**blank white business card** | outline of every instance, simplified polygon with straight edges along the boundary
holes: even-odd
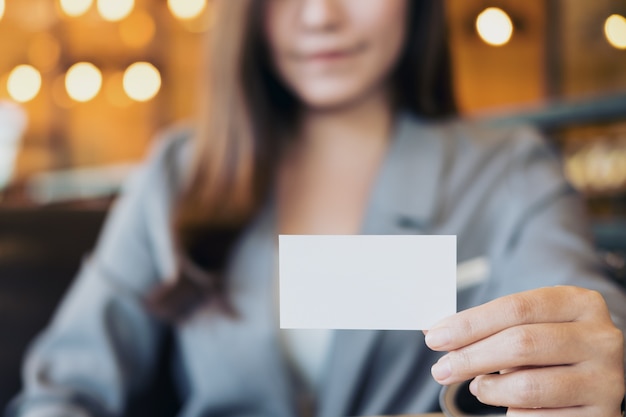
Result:
[[[280,328],[318,329],[364,329],[419,330],[428,329],[439,320],[456,312],[456,236],[394,235],[279,235]]]

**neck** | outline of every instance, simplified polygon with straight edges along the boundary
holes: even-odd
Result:
[[[330,109],[308,109],[304,112],[299,136],[305,147],[324,148],[339,148],[354,145],[360,146],[367,145],[375,146],[387,141],[393,122],[392,108],[387,94],[380,92],[350,105],[343,106]]]

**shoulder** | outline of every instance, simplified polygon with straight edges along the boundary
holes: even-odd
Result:
[[[478,122],[458,121],[448,127],[452,132],[449,136],[455,151],[449,166],[447,202],[452,202],[453,207],[464,207],[463,203],[473,200],[475,211],[472,218],[490,232],[496,252],[507,250],[531,221],[547,211],[552,210],[557,201],[573,192],[564,175],[560,155],[539,130],[530,125],[498,126]]]
[[[562,179],[560,159],[556,151],[548,142],[543,134],[533,126],[524,124],[508,125],[498,125],[485,121],[469,120],[457,118],[439,122],[423,122],[422,134],[429,135],[440,143],[444,169],[443,174],[454,183],[455,178],[464,183],[471,179],[475,184],[480,180],[493,185],[504,180],[509,181],[513,179],[517,181],[526,177],[533,181],[539,172],[554,179]],[[418,126],[416,133],[420,131]]]
[[[125,189],[132,188],[136,185],[141,188],[154,190],[166,190],[172,192],[178,191],[183,186],[188,167],[192,159],[193,143],[193,130],[190,125],[182,123],[165,128],[156,134],[135,174],[126,185]]]
[[[446,158],[454,157],[456,162],[464,161],[465,165],[476,163],[482,164],[487,161],[496,162],[507,159],[521,159],[537,154],[541,154],[555,156],[544,136],[539,130],[528,124],[517,124],[501,125],[485,120],[478,120],[458,118],[451,118],[433,121],[424,119],[404,111],[400,116],[402,135],[409,137],[409,142],[417,149],[422,150],[420,143],[427,142],[436,143],[440,145],[432,149],[441,148],[446,154]]]
[[[476,188],[492,189],[498,184],[513,178],[517,180],[527,175],[533,176],[538,172],[543,172],[555,179],[562,177],[560,162],[558,156],[539,131],[530,125],[519,125],[500,126],[484,121],[467,120],[458,118],[439,121],[424,120],[410,114],[402,114],[400,127],[401,149],[392,155],[395,161],[410,166],[425,164],[437,170],[429,175],[438,175],[445,178],[445,182],[452,188],[461,187],[461,190],[470,191]]]
[[[185,160],[190,158],[191,130],[181,125],[164,130],[155,137],[143,161],[125,184],[108,217],[95,252],[99,265],[105,265],[108,270],[115,271],[116,276],[123,277],[126,282],[142,282],[137,288],[147,288],[154,283],[154,276],[163,277],[170,276],[176,270],[171,230],[172,211],[181,186],[181,177],[184,172]]]
[[[152,144],[149,148],[147,156],[144,164],[152,167],[179,171],[184,170],[184,167],[188,165],[192,156],[192,142],[193,130],[189,124],[185,123],[181,123],[164,128],[156,134]]]
[[[486,191],[503,193],[504,198],[516,200],[522,197],[527,201],[542,197],[563,188],[566,184],[562,169],[561,160],[556,150],[539,130],[532,126],[523,124],[504,126],[499,126],[485,122],[458,120],[447,123],[442,129],[447,131],[446,138],[449,143],[448,176],[465,180],[472,179],[475,184],[483,183]]]
[[[522,219],[548,205],[563,193],[570,191],[562,172],[560,158],[538,130],[528,125],[497,126],[484,122],[455,119],[439,122],[417,122],[410,139],[415,142],[429,141],[434,145],[420,149],[435,149],[429,157],[440,162],[432,163],[416,152],[411,152],[411,163],[415,165],[419,162],[437,167],[438,171],[429,173],[435,178],[422,180],[436,182],[437,217],[442,224],[454,224],[457,229],[474,230],[474,234],[489,239],[496,235],[507,235]]]
[[[536,128],[528,124],[505,125],[500,126],[488,121],[480,121],[457,119],[442,124],[440,128],[447,132],[446,136],[458,155],[467,159],[471,157],[478,159],[490,158],[490,160],[500,158],[511,161],[527,158],[532,155],[541,154],[554,158],[555,154],[551,149],[544,135]]]

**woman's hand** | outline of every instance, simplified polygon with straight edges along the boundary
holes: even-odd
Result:
[[[510,407],[507,416],[621,417],[620,405],[624,396],[624,341],[622,332],[614,326],[603,298],[599,293],[579,288],[562,286],[534,290],[503,297],[444,319],[426,333],[426,344],[435,351],[450,351],[433,366],[432,374],[439,383],[446,385],[474,378],[469,389],[481,402],[492,405]]]

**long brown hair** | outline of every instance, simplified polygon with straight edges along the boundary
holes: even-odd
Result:
[[[190,313],[195,307],[209,299],[224,311],[233,312],[225,296],[225,284],[221,274],[233,244],[266,198],[285,142],[298,125],[299,102],[273,71],[263,31],[264,0],[213,0],[217,19],[210,34],[204,68],[206,84],[200,92],[200,110],[194,135],[195,150],[186,188],[178,201],[173,221],[173,233],[179,249],[179,275],[176,280],[158,287],[149,298],[150,305],[156,313],[169,319],[179,319]],[[403,51],[391,76],[391,84],[395,107],[410,111],[419,116],[434,119],[454,115],[456,110],[453,98],[450,65],[446,39],[443,0],[409,0],[408,27]]]

